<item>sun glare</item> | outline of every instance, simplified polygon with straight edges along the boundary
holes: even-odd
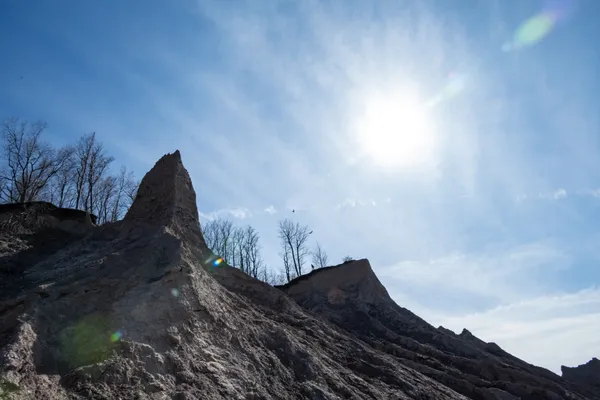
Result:
[[[390,96],[372,96],[367,99],[363,115],[357,125],[358,141],[363,154],[372,159],[375,164],[386,168],[403,169],[419,167],[430,165],[434,159],[436,147],[436,140],[433,122],[428,114],[428,107],[416,97]]]

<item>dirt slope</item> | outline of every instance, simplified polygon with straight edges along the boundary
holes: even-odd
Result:
[[[0,265],[10,265],[9,284],[19,290],[3,291],[0,297],[0,379],[4,391],[12,391],[15,399],[405,399],[459,399],[463,396],[401,364],[390,356],[372,348],[304,310],[280,291],[226,266],[211,270],[212,255],[206,248],[199,229],[195,194],[178,152],[162,158],[142,181],[138,197],[123,222],[97,227],[83,235],[52,242],[50,236],[40,237],[30,247],[0,258]]]
[[[434,328],[415,315],[393,303],[365,260],[317,271],[277,289],[226,266],[212,267],[215,256],[207,249],[199,229],[196,195],[178,152],[163,156],[141,182],[136,200],[122,222],[81,230],[61,230],[53,227],[23,234],[4,235],[9,243],[0,258],[0,398],[8,393],[13,399],[432,399],[590,399],[599,398],[585,387],[572,384],[547,371],[529,365],[503,352],[497,345],[483,343],[466,332],[460,335]]]

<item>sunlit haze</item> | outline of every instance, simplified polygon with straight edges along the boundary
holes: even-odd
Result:
[[[363,151],[376,164],[385,167],[396,167],[400,169],[426,166],[434,162],[439,155],[435,153],[437,142],[434,117],[428,110],[428,106],[415,94],[400,88],[390,88],[379,93],[368,94],[365,98],[364,111],[360,113],[355,123],[358,139],[358,152]]]

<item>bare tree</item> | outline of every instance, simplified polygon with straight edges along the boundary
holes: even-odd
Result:
[[[230,250],[231,254],[229,260],[230,265],[240,268],[241,270],[245,272],[244,241],[245,243],[245,230],[240,228],[235,227],[231,236]]]
[[[0,201],[4,201],[3,194],[5,193],[6,189],[8,186],[8,181],[3,177],[4,175],[3,171],[0,168]]]
[[[97,185],[105,177],[110,165],[114,161],[114,157],[107,155],[102,143],[97,140],[95,132],[82,136],[76,145],[75,154],[75,189],[76,193],[75,204],[75,208],[81,208],[93,214],[97,205],[96,197],[98,189]]]
[[[273,286],[282,285],[290,281],[288,280],[285,272],[272,270],[265,267],[262,271],[259,277],[264,282]]]
[[[328,262],[328,256],[326,252],[324,251],[319,242],[316,242],[315,248],[312,252],[312,265],[314,270],[314,267],[321,268],[326,267]]]
[[[81,137],[76,146],[74,155],[75,159],[75,190],[76,194],[75,199],[75,208],[79,209],[81,205],[85,204],[85,187],[86,181],[93,144],[95,140],[95,133]]]
[[[251,276],[258,278],[262,274],[265,267],[261,256],[258,232],[251,226],[240,228],[234,226],[232,221],[222,218],[218,218],[201,224],[201,230],[208,248],[214,253],[219,255],[230,265],[239,268]]]
[[[95,135],[92,136],[93,145],[89,160],[89,163],[87,171],[87,203],[86,210],[93,214],[96,210],[95,201],[96,192],[99,191],[98,185],[103,179],[108,170],[110,164],[114,161],[114,157],[110,156],[107,156],[102,144],[95,140]]]
[[[10,118],[4,121],[2,128],[2,138],[4,150],[3,156],[5,164],[1,171],[1,177],[4,182],[0,196],[6,201],[15,202],[26,202],[38,199],[47,186],[49,182],[66,164],[72,151],[67,147],[56,150],[48,143],[43,141],[41,136],[46,128],[46,124],[40,121],[30,124],[17,118]]]
[[[281,258],[282,257],[286,282],[290,282],[292,280],[296,277],[292,263],[292,257],[290,249],[286,244],[282,244],[283,249],[280,253]]]
[[[210,220],[204,223],[200,222],[200,229],[203,236],[206,244],[208,248],[216,254],[217,254],[218,231],[216,225],[215,220]]]
[[[107,222],[110,222],[112,215],[111,211],[115,202],[118,202],[118,195],[117,188],[118,186],[117,177],[109,176],[104,178],[97,184],[96,193],[96,203],[93,208],[96,210],[97,220],[97,224],[103,224]]]
[[[220,219],[218,227],[218,234],[220,241],[219,246],[220,244],[219,254],[229,263],[233,263],[235,245],[234,244],[234,238],[235,228],[233,225],[232,221],[228,220]]]
[[[75,192],[74,187],[75,161],[73,155],[75,150],[71,149],[69,156],[66,160],[64,166],[52,179],[49,183],[48,188],[44,197],[51,202],[59,207],[69,207],[71,208],[75,206]]]
[[[279,222],[279,236],[282,248],[281,254],[284,262],[284,267],[288,281],[303,274],[303,268],[306,258],[310,253],[307,247],[306,243],[310,234],[308,226],[301,226],[298,222],[294,223],[287,218]]]
[[[115,221],[122,217],[135,198],[139,184],[131,173],[123,166],[117,175],[109,176],[109,169],[114,158],[107,155],[102,143],[97,140],[95,133],[82,136],[75,146],[66,146],[57,149],[40,139],[47,125],[42,122],[29,124],[16,118],[11,118],[4,121],[1,127],[3,151],[0,156],[0,202],[23,202],[35,200],[43,200],[48,201],[60,207],[79,208],[98,215],[98,223]]]
[[[349,256],[344,256],[346,257],[343,257],[342,261],[343,263],[347,263],[353,261],[354,261],[353,257]]]
[[[128,183],[125,191],[126,197],[130,203],[134,202],[137,195],[137,192],[142,181],[138,180],[133,180],[132,178],[132,181]]]
[[[131,194],[132,192],[137,191],[137,186],[133,177],[133,173],[127,171],[126,167],[122,166],[120,170],[119,175],[115,177],[115,194],[111,205],[109,222],[114,222],[120,219],[127,211],[134,199]]]
[[[213,252],[221,257],[229,264],[233,263],[232,257],[234,256],[234,252],[233,237],[235,229],[231,221],[222,218],[218,218],[201,225],[201,229],[207,245]]]
[[[248,225],[245,229],[243,248],[244,260],[243,264],[245,268],[244,271],[251,276],[258,279],[262,269],[265,269],[264,263],[261,256],[259,240],[260,238],[257,231],[252,226]]]

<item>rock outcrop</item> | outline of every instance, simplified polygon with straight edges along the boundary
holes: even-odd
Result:
[[[161,158],[141,182],[137,198],[123,221],[90,228],[84,235],[65,232],[59,237],[36,232],[24,248],[16,247],[0,256],[0,398],[8,393],[13,399],[358,399],[600,399],[588,386],[581,386],[510,356],[497,346],[435,328],[392,301],[365,259],[319,270],[276,289],[222,263],[216,268],[210,261],[215,257],[206,247],[199,228],[195,193],[178,151]]]
[[[277,288],[283,291],[303,305],[310,308],[329,303],[341,305],[348,303],[365,305],[370,304],[378,304],[383,301],[390,299],[386,290],[372,271],[368,260],[360,260],[344,263],[343,274],[337,267],[328,267],[316,269],[305,275],[296,278],[288,283]]]
[[[575,382],[583,383],[595,386],[600,392],[600,360],[594,357],[594,358],[585,364],[570,368],[571,367],[561,366],[561,370],[563,378]]]
[[[315,271],[279,287],[301,306],[333,323],[348,333],[375,348],[390,355],[401,363],[471,399],[589,399],[600,398],[600,393],[589,388],[584,388],[565,381],[550,371],[529,364],[507,353],[494,343],[486,343],[465,329],[458,335],[443,327],[435,328],[411,312],[399,306],[390,298],[372,270],[367,259]]]
[[[0,205],[0,232],[5,233],[30,233],[38,231],[41,229],[52,228],[63,230],[69,232],[81,233],[90,230],[88,229],[96,223],[97,216],[93,215],[80,210],[58,207],[48,202],[29,202],[25,203],[12,203]]]
[[[189,174],[182,164],[180,153],[177,149],[173,154],[168,154],[162,157],[144,177],[141,182],[134,202],[125,216],[125,221],[140,221],[157,226],[165,227],[174,235],[189,243],[198,249],[203,250],[207,248],[201,233],[195,194]]]
[[[66,246],[70,241],[82,238],[93,230],[95,222],[95,216],[79,210],[57,207],[49,202],[31,202],[27,203],[13,203],[0,205],[0,293],[9,296],[22,290],[24,267],[41,259],[50,251]]]

